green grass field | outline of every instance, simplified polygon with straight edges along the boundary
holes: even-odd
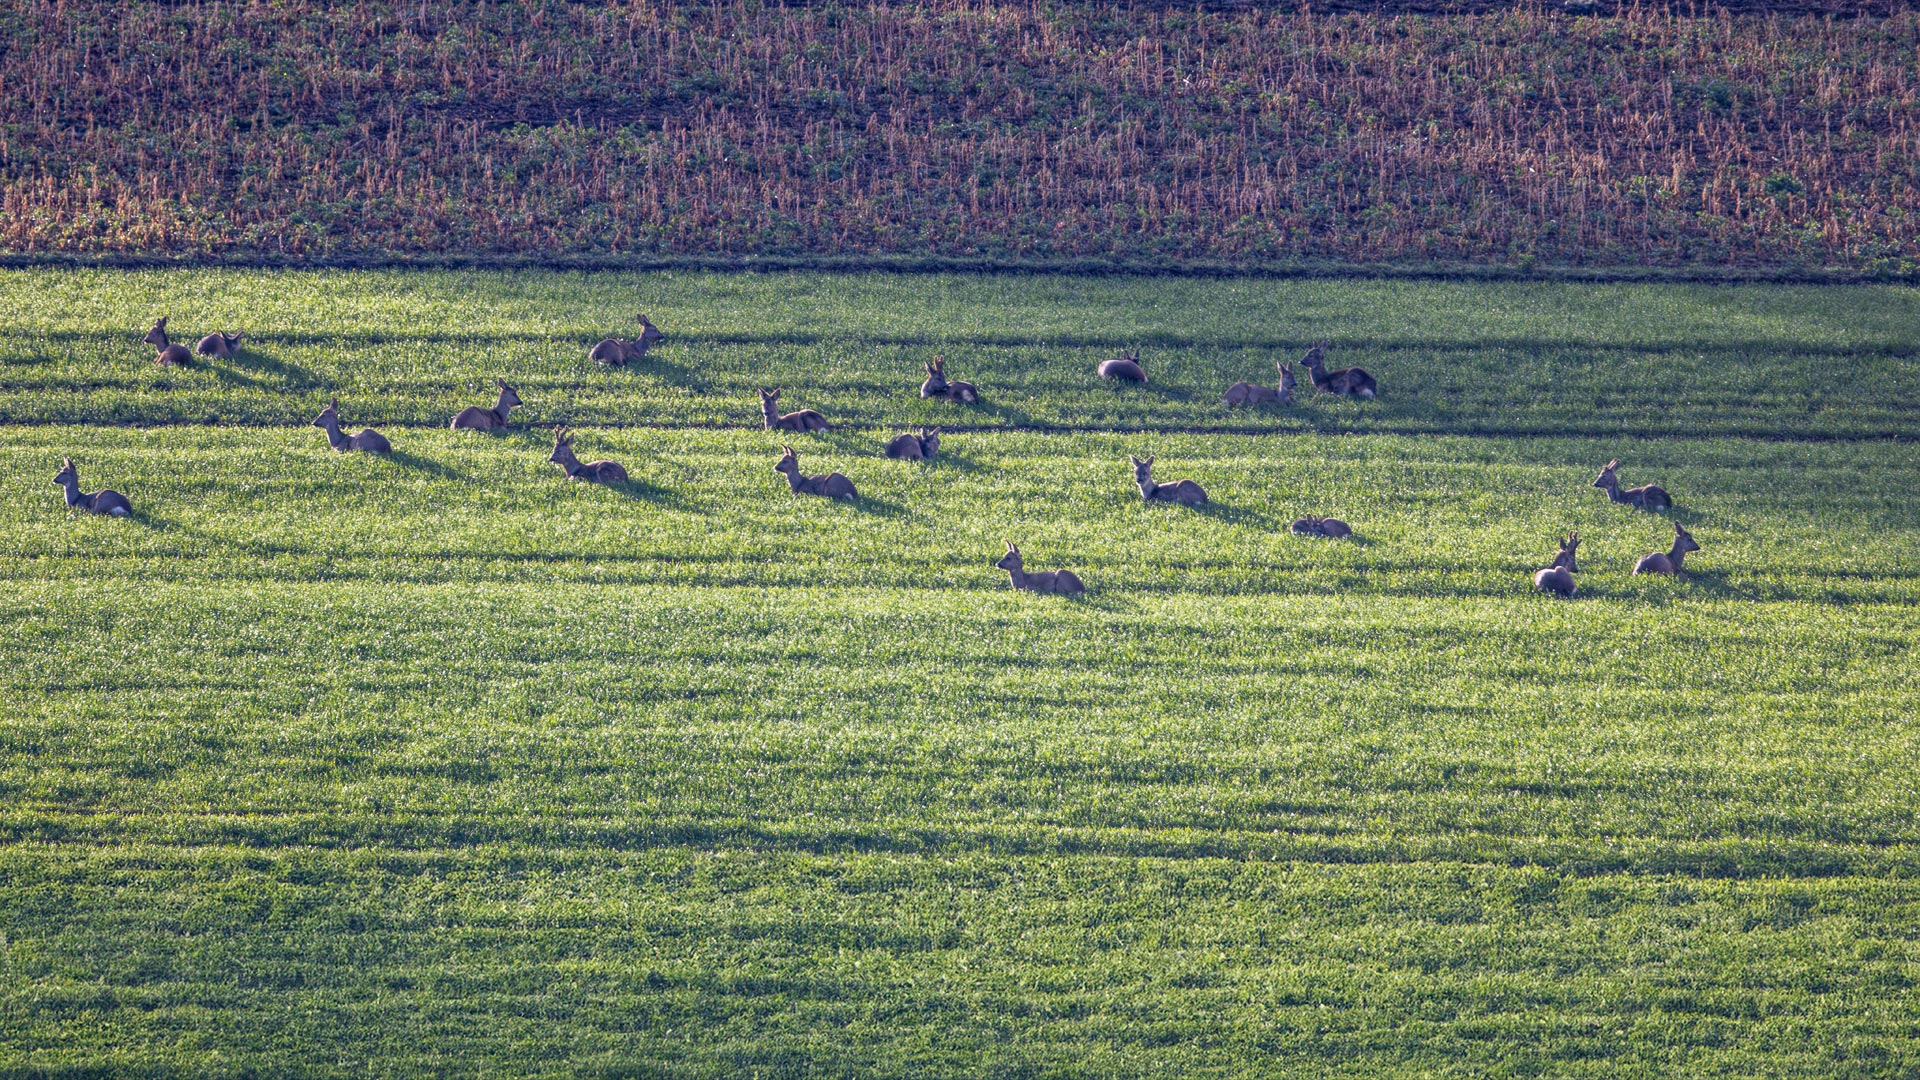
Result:
[[[944,277],[31,272],[0,275],[0,1076],[240,1075],[1909,1076],[1920,1070],[1920,568],[1920,291]],[[1217,394],[1319,339],[1380,377],[1383,399],[1226,412]],[[178,331],[249,330],[241,356],[164,373],[137,339],[163,313]],[[771,469],[782,440],[860,485],[859,504],[794,499]],[[63,455],[134,502],[131,521],[70,515],[51,481]],[[1012,593],[992,562],[1016,539],[1033,569],[1072,567],[1091,587],[1080,600]],[[597,369],[584,352],[643,310],[671,336],[634,369]],[[545,458],[556,422],[578,426],[580,455],[625,463],[625,489],[570,483]],[[349,426],[382,425],[398,454],[335,456],[307,421],[336,393]],[[444,430],[457,407],[488,403],[495,374],[520,386],[523,426],[498,436]],[[1608,457],[1677,497],[1670,517],[1610,504],[1589,482]],[[1528,579],[1568,528],[1583,535],[1579,599],[1534,595]],[[1208,487],[1205,510],[1141,504],[1127,454]],[[1675,519],[1701,542],[1686,582],[1629,577],[1632,560],[1668,541]],[[841,423],[824,436],[759,431],[756,385]],[[988,398],[975,410],[919,401],[920,364],[938,353]],[[949,425],[938,462],[884,460],[884,437],[922,421]],[[1125,391],[1096,383],[1094,361],[1139,346],[1155,382]],[[1350,520],[1354,541],[1308,541],[1285,527],[1310,511]]]

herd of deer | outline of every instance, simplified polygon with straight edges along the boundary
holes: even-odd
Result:
[[[1357,367],[1328,371],[1324,364],[1327,342],[1319,341],[1299,361],[1318,391],[1363,399],[1376,398],[1378,383],[1372,375]],[[809,476],[801,472],[797,450],[786,444],[774,470],[785,477],[792,493],[847,500],[859,498],[854,483],[840,472]],[[566,427],[557,427],[549,460],[570,478],[605,484],[627,483],[628,473],[610,459],[582,463],[572,450],[573,436]],[[1069,570],[1026,573],[1018,547],[1008,540],[1007,551],[995,566],[1008,572],[1014,589],[1078,595],[1085,585]],[[1155,458],[1130,458],[1142,500],[1191,507],[1207,503],[1206,491],[1192,479],[1160,484],[1151,477]],[[110,516],[132,513],[127,496],[110,489],[83,494],[74,462],[68,457],[54,482],[64,487],[67,506]],[[349,436],[341,429],[335,398],[311,423],[323,431],[332,450],[390,454],[391,442],[370,427]],[[1532,575],[1536,590],[1566,597],[1576,594],[1578,532],[1569,532],[1549,565]],[[633,340],[610,337],[592,347],[588,359],[604,366],[622,366],[643,359],[652,345],[666,336],[641,314],[641,335]],[[458,412],[449,425],[454,430],[506,430],[511,409],[523,403],[514,386],[496,378],[498,396],[492,408],[470,407]],[[1296,383],[1292,364],[1275,362],[1280,378],[1276,388],[1236,381],[1221,399],[1227,408],[1290,403]],[[1605,491],[1612,501],[1654,511],[1672,508],[1672,497],[1656,484],[1622,489],[1616,477],[1616,459],[1604,467],[1592,485]],[[766,430],[810,433],[828,430],[827,418],[812,408],[782,414],[777,406],[780,389],[760,389],[763,422]],[[946,378],[944,357],[935,357],[926,367],[920,397],[966,404],[980,401],[975,384]],[[1701,548],[1677,521],[1671,550],[1646,554],[1636,562],[1633,574],[1656,573],[1681,576],[1685,554]],[[930,462],[938,452],[941,428],[922,428],[919,434],[902,433],[885,444],[886,457]],[[1145,385],[1149,380],[1137,349],[1099,364],[1095,373],[1102,378]],[[164,316],[156,321],[143,341],[156,347],[155,363],[168,367],[188,362],[192,356],[184,346],[169,341]],[[1335,538],[1351,536],[1351,527],[1338,519],[1308,515],[1291,523],[1294,534]],[[232,358],[243,335],[214,332],[198,340],[194,352],[216,358]]]

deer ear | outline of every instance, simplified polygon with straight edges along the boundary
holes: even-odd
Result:
[[[169,317],[164,316],[157,319],[155,326],[157,328],[165,328]]]
[[[1618,459],[1612,459],[1603,467],[1603,471],[1615,469],[1618,467],[1619,463]]]
[[[73,467],[73,463],[70,457],[63,457],[63,466],[69,468]]]
[[[337,396],[330,401],[329,408],[337,409],[337,405],[338,401]]]
[[[498,388],[504,389],[507,384],[505,383],[503,378],[496,377],[496,384]]]

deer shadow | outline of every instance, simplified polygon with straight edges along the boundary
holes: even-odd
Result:
[[[1194,513],[1226,524],[1241,525],[1271,531],[1284,531],[1284,525],[1263,512],[1235,505],[1210,500],[1192,508]]]
[[[712,390],[712,380],[688,367],[655,357],[651,355],[624,364],[608,370],[626,370],[649,376],[682,388],[703,393]]]
[[[277,389],[302,390],[317,388],[322,385],[320,377],[312,371],[299,365],[278,359],[271,353],[261,351],[251,346],[242,346],[228,361],[233,367],[278,380]],[[233,375],[256,385],[266,385],[268,380],[234,371]],[[223,368],[222,378],[227,377]]]
[[[375,455],[399,466],[423,472],[442,479],[464,482],[470,481],[470,477],[438,461],[396,449],[384,455]]]
[[[847,504],[864,513],[882,517],[901,519],[912,517],[914,513],[903,504],[867,495],[860,495]]]
[[[630,475],[626,482],[599,485],[629,500],[648,502],[681,512],[705,515],[707,511],[703,506],[690,500],[675,490]]]

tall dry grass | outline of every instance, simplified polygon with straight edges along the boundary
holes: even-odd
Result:
[[[1646,5],[1602,19],[1541,7],[1452,16],[1112,10],[1109,6],[951,1],[860,9],[634,3],[619,6],[260,3],[117,4],[96,0],[27,0],[0,16],[0,247],[13,251],[221,253],[875,253],[1253,261],[1290,258],[1883,267],[1920,253],[1919,14],[1880,18],[1680,17]]]

